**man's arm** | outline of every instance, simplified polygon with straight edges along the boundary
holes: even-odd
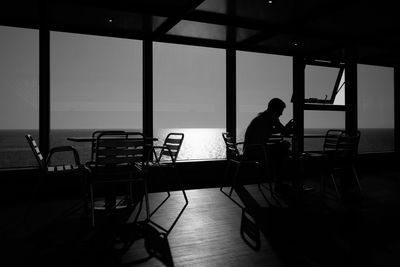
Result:
[[[279,133],[280,134],[286,134],[286,127],[281,123],[279,119],[276,119],[273,123],[273,132],[271,133],[275,134]]]
[[[295,121],[291,120],[285,125],[282,124],[279,120],[279,119],[274,122],[273,133],[275,134],[279,133],[280,134],[287,135],[292,133],[293,132],[294,122]]]
[[[284,126],[285,128],[285,133],[288,134],[289,134],[293,133],[294,124],[294,120],[292,119]]]

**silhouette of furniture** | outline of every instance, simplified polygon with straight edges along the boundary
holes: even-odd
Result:
[[[31,134],[26,134],[25,137],[28,143],[39,166],[41,174],[34,186],[32,187],[31,198],[32,198],[28,206],[23,220],[26,221],[32,209],[38,193],[41,188],[45,187],[49,183],[56,180],[62,176],[66,177],[69,181],[72,176],[78,176],[81,178],[79,184],[79,194],[84,202],[85,206],[87,202],[86,190],[84,188],[85,182],[85,178],[88,174],[87,170],[83,164],[81,164],[79,154],[77,150],[71,146],[59,146],[51,148],[47,157],[45,159],[42,154],[37,143]],[[63,164],[54,164],[54,158],[62,154]],[[74,157],[72,162],[68,156],[66,155]]]
[[[146,163],[144,155],[145,143],[143,134],[138,132],[110,131],[95,133],[96,139],[95,144],[94,161],[86,163],[91,175],[89,180],[91,217],[92,226],[95,226],[95,210],[105,210],[106,214],[111,216],[116,209],[128,207],[137,207],[133,200],[133,183],[141,183],[143,186],[143,192],[146,203],[146,212],[147,220],[149,215],[148,198],[146,176]],[[101,185],[103,185],[104,196],[101,197],[102,201],[95,202],[95,189]],[[123,198],[117,198],[117,185],[127,184],[128,186]],[[135,220],[137,220],[142,207],[143,198],[140,194],[140,204]],[[104,205],[96,205],[96,203],[104,203]]]
[[[161,207],[170,197],[170,192],[171,184],[167,184],[167,195],[165,199],[150,213],[150,220],[149,222],[163,231],[168,235],[176,224],[186,208],[189,202],[185,191],[183,182],[178,169],[176,163],[184,138],[184,133],[169,133],[161,146],[151,146],[149,155],[148,166],[149,179],[155,174],[159,175],[163,178],[170,178],[174,177],[177,184],[176,188],[182,191],[185,203],[178,215],[169,228],[166,228],[155,222],[151,218]],[[170,173],[168,174],[168,170]]]
[[[330,178],[334,186],[335,192],[339,199],[341,196],[335,177],[338,172],[342,171],[350,170],[359,189],[361,192],[361,187],[357,173],[355,168],[355,164],[358,153],[358,146],[360,138],[360,131],[356,131],[354,134],[344,130],[331,129],[326,132],[322,151],[312,152],[306,152],[302,154],[302,159],[315,166],[319,166],[323,170],[320,170],[321,181],[320,182],[320,190],[322,194],[325,190],[325,180]]]
[[[262,186],[268,190],[273,198],[276,198],[273,186],[275,179],[275,174],[273,170],[272,162],[267,160],[268,158],[268,153],[266,148],[268,145],[282,140],[282,137],[272,137],[269,144],[251,144],[244,146],[244,142],[235,142],[230,133],[221,133],[226,146],[227,160],[227,164],[224,175],[224,181],[220,188],[220,191],[231,199],[236,204],[240,207],[244,208],[241,204],[232,198],[232,194],[238,185],[248,183],[255,182],[266,200],[268,201],[267,197],[265,196],[261,187]],[[244,181],[239,181],[240,177],[240,173],[244,168],[242,167],[247,167],[247,170],[254,170],[255,168],[262,173],[255,176],[258,178]],[[251,149],[261,151],[264,155],[264,159],[247,159],[244,157],[246,149]],[[224,186],[230,186],[229,192],[224,191]],[[234,167],[232,179],[229,179],[232,167]],[[245,173],[249,175],[249,171]]]
[[[120,134],[122,134],[126,131],[118,130],[113,131],[103,130],[97,130],[93,132],[91,138],[91,161],[94,161],[96,153],[96,144],[97,136],[105,132]]]

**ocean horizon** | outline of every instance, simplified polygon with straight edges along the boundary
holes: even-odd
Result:
[[[225,145],[222,138],[222,133],[226,131],[225,128],[166,128],[164,129],[154,129],[154,137],[160,138],[156,144],[162,144],[165,138],[169,132],[181,132],[185,134],[184,140],[178,160],[193,160],[216,159],[221,159],[225,158]],[[19,129],[17,130],[0,130],[0,168],[8,168],[38,165],[24,136],[29,132],[38,141],[38,130],[26,129]],[[361,137],[359,147],[359,153],[376,152],[385,152],[394,150],[394,129],[390,128],[376,128],[372,129],[366,128],[361,130]],[[66,137],[81,137],[90,136],[94,129],[52,129],[50,135],[50,147],[65,145],[71,145],[77,149],[82,162],[90,161],[90,143],[81,143],[68,141]],[[323,141],[323,137],[316,139],[305,139],[305,150],[318,150],[322,147]],[[316,129],[305,129],[305,133],[324,134],[327,129],[314,128]],[[238,141],[243,141],[243,134],[238,129]],[[124,129],[132,131],[141,131],[137,129]]]

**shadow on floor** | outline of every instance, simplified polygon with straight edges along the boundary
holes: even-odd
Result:
[[[282,196],[288,207],[260,207],[245,187],[239,187],[236,191],[245,207],[242,217],[242,226],[241,233],[245,242],[254,249],[259,249],[259,235],[263,235],[282,261],[284,266],[388,266],[379,259],[384,253],[391,254],[390,247],[400,237],[397,229],[400,222],[400,216],[394,212],[394,207],[385,206],[382,210],[378,210],[379,204],[373,199],[363,196],[359,196],[342,201],[336,201],[321,199],[319,195],[314,192],[310,192],[300,195],[290,192]],[[377,212],[384,216],[384,214],[392,214],[388,220],[376,220]]]
[[[2,249],[0,262],[2,266],[133,266],[142,264],[155,259],[164,266],[174,266],[170,248],[167,236],[149,224],[141,222],[133,223],[121,223],[121,220],[108,220],[104,218],[97,228],[93,228],[89,225],[90,219],[79,213],[71,217],[67,217],[47,223],[43,218],[30,217],[26,224],[18,225],[14,233],[2,233],[1,237]],[[125,214],[119,214],[118,218],[126,218]],[[35,224],[35,229],[31,229],[33,224]],[[123,212],[131,214],[128,210]],[[136,252],[132,256],[132,250]]]

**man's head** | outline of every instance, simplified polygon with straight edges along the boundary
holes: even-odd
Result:
[[[283,111],[286,107],[286,105],[281,99],[277,98],[272,98],[268,104],[268,106],[267,111],[272,114],[278,117],[282,115]]]

